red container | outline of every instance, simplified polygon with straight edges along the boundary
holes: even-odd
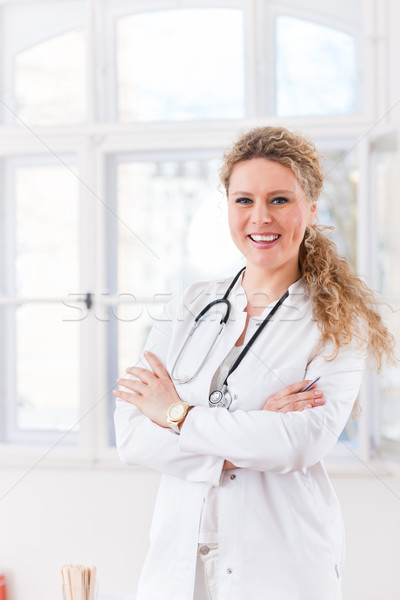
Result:
[[[7,600],[7,588],[5,575],[0,574],[0,600]]]

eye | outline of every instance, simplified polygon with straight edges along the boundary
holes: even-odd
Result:
[[[283,197],[276,197],[271,200],[271,203],[278,205],[281,205],[289,202],[289,200],[287,198]]]
[[[248,205],[248,204],[252,203],[252,200],[248,198],[244,197],[240,197],[242,198],[236,198],[234,202],[238,204],[244,205]]]

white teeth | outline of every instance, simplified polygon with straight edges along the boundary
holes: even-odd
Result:
[[[257,242],[264,241],[269,242],[273,241],[279,237],[279,235],[250,235],[250,236],[252,240]]]

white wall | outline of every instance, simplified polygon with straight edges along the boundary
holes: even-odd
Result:
[[[9,576],[10,600],[61,600],[60,579],[60,567],[65,563],[95,564],[98,568],[101,591],[100,600],[112,594],[133,594],[147,547],[147,537],[159,476],[144,469],[132,468],[89,470],[39,468],[27,474],[0,503],[0,567]],[[398,600],[400,587],[400,477],[377,477],[370,475],[353,477],[334,475],[332,479],[343,507],[347,534],[347,558],[344,579],[345,600]],[[4,468],[0,470],[0,498],[26,473],[23,469]],[[397,495],[387,489],[387,484]]]

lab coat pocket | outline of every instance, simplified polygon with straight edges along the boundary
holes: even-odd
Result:
[[[231,390],[235,395],[237,389],[239,401],[234,408],[242,408],[245,410],[261,410],[268,398],[276,394],[289,385],[298,381],[301,381],[304,377],[305,367],[271,367],[265,368],[265,365],[261,370],[252,372],[251,378],[244,378],[239,376],[240,374],[233,373],[230,378],[228,383]],[[240,400],[244,400],[243,404]]]
[[[316,485],[315,481],[308,470],[302,474],[304,486],[308,490],[309,498],[309,505],[313,507],[312,512],[316,519],[315,528],[315,532],[319,532],[321,540],[321,554],[323,551],[324,544],[330,556],[331,568],[331,573],[337,581],[341,579],[345,556],[345,535],[343,519],[341,509],[337,498],[332,489],[332,494],[326,495],[327,491],[322,495],[321,485]],[[327,481],[327,487],[331,489],[331,483]]]

